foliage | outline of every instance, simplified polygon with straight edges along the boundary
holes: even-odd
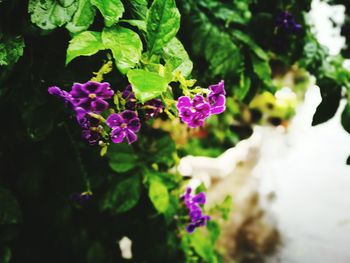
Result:
[[[177,6],[175,0],[115,0],[111,1],[103,0],[30,0],[28,5],[23,1],[0,1],[0,69],[0,107],[4,113],[1,137],[0,165],[5,168],[0,179],[0,262],[122,262],[121,255],[115,243],[126,235],[133,241],[133,261],[138,262],[220,262],[221,258],[215,247],[220,231],[220,218],[227,218],[232,201],[229,197],[219,206],[208,211],[213,217],[206,227],[198,229],[190,236],[184,229],[188,219],[183,205],[179,199],[187,181],[171,169],[177,164],[179,146],[171,135],[182,129],[181,124],[169,129],[156,127],[157,121],[172,122],[177,111],[174,100],[182,94],[193,94],[204,89],[194,86],[193,74],[201,86],[225,78],[227,97],[225,114],[212,116],[204,128],[186,133],[195,138],[179,151],[180,155],[190,152],[202,153],[201,147],[209,148],[208,153],[214,155],[250,135],[254,117],[249,106],[259,94],[272,93],[278,88],[271,79],[279,73],[274,67],[288,69],[294,64],[315,75],[322,91],[323,100],[314,118],[314,124],[330,119],[337,109],[343,86],[348,87],[348,72],[341,67],[343,58],[329,56],[312,35],[304,16],[310,5],[310,1],[276,1],[228,1],[200,0],[178,1]],[[102,144],[100,153],[105,158],[98,158],[99,150],[82,143],[75,120],[67,118],[69,111],[47,94],[47,88],[55,84],[66,88],[73,82],[85,82],[93,76],[92,80],[112,82],[115,93],[113,111],[125,106],[119,96],[127,84],[132,83],[136,98],[142,105],[153,98],[161,99],[166,109],[158,118],[145,120],[136,144]],[[278,13],[288,7],[304,30],[299,34],[288,35],[276,31],[274,19]],[[349,110],[347,105],[342,116],[343,126],[349,131]],[[70,197],[77,192],[79,197],[90,197],[75,203]],[[140,109],[139,116],[144,119],[147,111]]]

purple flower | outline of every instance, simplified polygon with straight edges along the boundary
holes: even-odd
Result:
[[[202,95],[196,95],[192,100],[188,97],[186,96],[182,96],[179,98],[176,106],[178,110],[179,114],[180,117],[182,121],[188,124],[188,126],[194,128],[194,127],[203,126],[204,122],[204,121],[210,114],[210,105],[205,99]]]
[[[294,34],[299,32],[302,28],[303,27],[299,24],[297,24],[293,16],[289,12],[285,11],[283,11],[277,16],[276,21],[276,25],[279,30],[288,34]]]
[[[205,194],[206,193],[202,192],[196,195],[195,196],[191,195],[192,190],[191,188],[187,188],[185,194],[180,197],[180,198],[184,203],[188,209],[189,211],[189,217],[191,221],[186,227],[186,231],[189,233],[193,233],[196,228],[199,227],[205,226],[207,221],[211,218],[207,215],[203,215],[202,208],[198,205],[202,205],[205,204],[206,200]]]
[[[152,99],[144,104],[144,105],[146,109],[146,116],[147,120],[149,118],[157,117],[156,116],[163,111],[164,107],[162,101],[159,99]]]
[[[208,96],[208,99],[211,107],[210,112],[212,114],[219,114],[226,110],[226,105],[225,107],[226,100],[226,96],[225,98],[226,93],[224,87],[224,82],[223,80],[218,83],[218,84],[208,86],[211,91]]]
[[[75,193],[70,196],[70,199],[80,204],[80,205],[84,205],[87,201],[91,200],[92,196],[92,193],[88,191],[88,192],[79,193]]]
[[[72,97],[74,106],[82,108],[87,111],[92,112],[98,113],[103,111],[107,109],[109,104],[104,100],[109,99],[113,96],[114,92],[110,87],[109,83],[105,82],[101,83],[90,81],[84,84],[77,83],[73,84],[70,94]]]
[[[48,88],[48,92],[49,94],[62,99],[65,103],[67,105],[70,107],[73,107],[72,101],[73,99],[71,95],[71,94],[66,91],[63,90],[56,86],[53,86]]]
[[[115,143],[120,143],[126,138],[128,142],[128,144],[130,144],[137,140],[137,137],[136,132],[140,131],[141,126],[140,121],[136,113],[136,112],[130,110],[126,110],[120,114],[112,114],[107,118],[106,122],[109,127],[112,128],[111,137],[112,141]]]
[[[135,95],[133,91],[132,90],[132,86],[130,85],[128,85],[124,90],[121,95],[124,100],[126,101],[125,105],[126,109],[133,110],[135,110],[137,105],[137,103]]]

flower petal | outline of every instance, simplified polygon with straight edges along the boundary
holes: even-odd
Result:
[[[209,89],[215,94],[220,94],[225,95],[226,93],[224,87],[224,82],[222,79],[219,83],[212,85],[209,86]]]
[[[183,107],[191,107],[191,101],[189,97],[185,96],[182,96],[178,98],[177,106],[176,104],[177,109],[179,109]]]
[[[97,112],[101,112],[107,109],[109,105],[107,102],[101,99],[96,98],[95,100],[91,102],[91,107],[93,110],[93,111]]]
[[[114,91],[110,88],[110,84],[106,82],[102,82],[104,83],[100,83],[100,85],[96,92],[97,97],[101,98],[102,99],[109,99],[114,95]]]
[[[131,144],[137,140],[137,136],[132,130],[126,129],[125,134],[126,132],[126,137],[129,145],[130,144]]]
[[[71,96],[76,99],[86,98],[89,93],[88,93],[84,87],[84,84],[76,83],[74,83],[70,92]]]
[[[135,118],[129,121],[128,125],[127,123],[127,128],[134,132],[138,132],[140,130],[141,126],[141,125],[140,121],[138,117]]]
[[[125,131],[123,131],[120,127],[116,127],[112,130],[111,135],[111,139],[113,143],[121,143],[123,140],[126,134],[125,135]]]
[[[134,111],[129,110],[125,110],[125,111],[121,113],[122,118],[124,119],[126,123],[129,123],[129,121],[135,118],[138,118],[136,112]]]
[[[113,128],[118,127],[124,122],[122,117],[118,114],[114,113],[110,115],[109,115],[108,119],[107,117],[106,123],[109,127]]]

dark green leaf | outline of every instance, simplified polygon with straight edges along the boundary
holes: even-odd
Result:
[[[271,69],[268,61],[260,58],[254,54],[251,54],[251,58],[253,66],[253,70],[254,72],[264,84],[266,89],[269,91],[273,92],[273,90],[271,78]]]
[[[28,11],[31,15],[31,21],[41,28],[45,30],[50,30],[62,26],[71,20],[73,15],[76,11],[78,7],[78,2],[74,0],[63,0],[59,1],[55,0],[30,0],[29,2]]]
[[[0,262],[3,263],[10,263],[11,258],[12,254],[11,249],[8,247],[2,247],[4,248],[0,248]]]
[[[348,102],[344,109],[341,116],[341,123],[344,129],[349,133],[350,133],[350,105]]]
[[[92,5],[96,6],[104,17],[104,21],[106,26],[109,27],[113,25],[118,22],[124,12],[124,7],[121,1],[119,0],[91,0]]]
[[[169,195],[167,187],[158,179],[154,176],[150,181],[149,192],[149,196],[154,206],[159,213],[163,213],[167,210],[169,202]]]
[[[322,99],[321,103],[319,104],[313,117],[312,126],[316,125],[327,121],[332,118],[335,114],[338,108],[341,97],[341,87],[337,85],[337,83],[332,79],[328,78],[319,79],[317,83],[320,88],[321,95]]]
[[[248,93],[250,89],[251,85],[251,81],[249,77],[244,75],[244,73],[242,73],[240,79],[239,86],[235,86],[234,93],[236,96],[238,100],[243,101],[246,96]]]
[[[193,66],[193,64],[188,55],[188,54],[185,49],[181,42],[175,37],[164,47],[164,54],[163,54],[165,62],[170,64],[174,72],[180,71],[184,77],[185,77],[189,76],[192,70]]]
[[[143,19],[143,21],[146,17],[147,12],[148,8],[148,1],[146,0],[129,0],[128,2],[130,6],[131,11],[134,17],[138,19]]]
[[[139,61],[141,57],[142,47],[142,43],[140,38],[138,34],[131,30],[123,27],[118,26],[113,28],[105,28],[102,33],[102,40],[105,48],[111,49],[116,65],[121,72],[125,74],[128,70],[134,67]]]
[[[109,161],[109,165],[114,172],[122,173],[126,172],[134,168],[137,164],[137,157],[135,154],[131,153],[128,153],[120,152],[118,153],[114,153],[109,155],[110,159]]]
[[[24,47],[25,45],[22,37],[21,36],[13,37],[1,37],[1,33],[0,36],[0,66],[10,66],[16,63],[18,60],[23,54]]]
[[[86,257],[86,262],[89,263],[102,263],[106,262],[106,255],[105,257],[106,251],[104,247],[103,247],[101,243],[96,241],[97,242],[92,243],[92,244],[89,248]]]
[[[72,60],[77,57],[80,56],[90,56],[96,54],[98,51],[106,49],[105,48],[102,41],[101,34],[102,33],[90,31],[85,31],[75,36],[70,40],[69,45],[67,50],[66,63],[67,64]]]
[[[109,191],[106,194],[106,196],[102,204],[102,210],[108,209],[115,213],[122,213],[127,211],[134,207],[138,202],[140,197],[141,191],[141,186],[140,177],[134,175],[122,181],[111,187]]]
[[[139,69],[135,69],[129,71],[127,75],[129,81],[132,85],[135,93],[136,98],[140,100],[143,103],[156,97],[160,95],[167,89],[168,83],[163,77],[156,73],[143,70]]]
[[[258,46],[252,38],[248,35],[238,30],[234,30],[233,32],[233,36],[245,44],[261,59],[266,61],[268,60],[268,56],[264,50]]]
[[[150,55],[155,54],[159,54],[166,45],[171,41],[178,31],[180,26],[180,14],[176,6],[175,0],[154,0],[151,6],[147,15],[146,25],[147,29],[147,40],[148,50]]]
[[[78,33],[83,31],[89,28],[89,26],[93,23],[95,14],[95,9],[92,5],[90,1],[91,0],[79,0],[79,3],[78,8],[74,15],[72,19],[66,26],[66,27],[70,32],[74,33]]]
[[[1,188],[0,189],[0,225],[3,224],[17,224],[21,222],[22,220],[22,214],[19,205],[17,201],[11,194],[8,190]]]

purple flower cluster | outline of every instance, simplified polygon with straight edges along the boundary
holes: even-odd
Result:
[[[178,98],[177,107],[181,120],[186,123],[189,127],[193,128],[205,125],[204,124],[204,120],[210,116],[210,115],[222,113],[225,109],[226,97],[225,98],[226,93],[224,87],[224,81],[221,81],[217,84],[209,86],[210,92],[207,98],[201,95],[195,95],[193,99],[187,96],[182,96]]]
[[[148,101],[144,104],[137,103],[137,101],[131,85],[128,85],[124,90],[122,93],[122,97],[125,101],[125,108],[129,110],[135,110],[138,108],[144,108],[145,110],[145,114],[147,119],[150,118],[155,117],[160,113],[163,111],[164,107],[162,101],[159,99],[153,99]]]
[[[126,138],[128,143],[129,144],[130,144],[137,140],[137,137],[136,132],[140,131],[141,125],[140,120],[137,115],[135,111],[127,110],[126,110],[120,114],[112,114],[107,118],[106,122],[108,126],[112,129],[111,136],[112,141],[115,143],[119,143],[123,142],[124,138]]]
[[[185,193],[181,198],[181,199],[189,210],[189,215],[191,222],[187,225],[186,230],[189,233],[193,233],[196,228],[198,227],[205,226],[208,220],[210,220],[210,216],[206,215],[204,215],[200,206],[200,205],[204,205],[206,201],[206,197],[204,192],[202,192],[194,196],[191,194],[192,190],[191,188],[187,188]]]
[[[276,19],[276,25],[278,29],[279,30],[288,34],[295,34],[301,31],[302,27],[300,24],[296,23],[296,22],[293,16],[289,12],[285,11],[284,11],[280,13],[279,14]]]
[[[101,137],[101,132],[103,128],[100,124],[100,120],[94,117],[93,114],[98,114],[107,109],[110,106],[106,100],[110,99],[114,95],[114,91],[110,87],[109,83],[105,82],[101,83],[90,81],[84,84],[77,83],[73,84],[71,91],[69,92],[62,90],[58,87],[54,86],[48,89],[49,94],[53,95],[60,98],[71,108],[76,112],[76,117],[77,121],[82,128],[82,136],[91,144],[96,144]]]

